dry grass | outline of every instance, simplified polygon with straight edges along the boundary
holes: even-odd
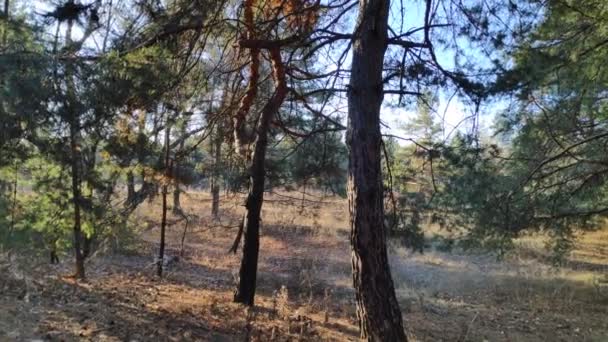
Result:
[[[41,282],[43,290],[33,289],[28,303],[17,299],[19,280],[6,281],[7,295],[0,296],[0,305],[25,313],[8,317],[0,316],[0,340],[9,335],[16,338],[48,336],[55,339],[109,341],[135,340],[167,341],[242,341],[246,339],[259,341],[318,340],[337,341],[358,340],[351,283],[346,202],[340,198],[321,198],[320,194],[307,195],[303,202],[300,193],[268,195],[264,208],[256,309],[248,310],[231,302],[240,256],[227,253],[243,211],[241,198],[222,198],[222,222],[214,222],[209,215],[211,202],[206,193],[192,192],[182,198],[182,205],[193,220],[186,238],[185,258],[169,269],[164,280],[155,279],[151,265],[157,244],[160,203],[147,203],[138,210],[136,222],[141,222],[140,238],[142,246],[136,255],[100,256],[89,264],[90,281],[85,284],[76,284],[57,276],[70,264],[58,269],[42,267],[49,276]],[[537,237],[519,241],[517,250],[501,263],[491,256],[460,252],[446,253],[432,250],[422,254],[414,254],[393,243],[390,249],[390,258],[395,285],[408,330],[414,341],[608,341],[608,300],[600,284],[608,269],[608,231],[599,231],[581,237],[579,246],[564,267],[557,269],[550,266],[543,257],[543,240]],[[178,223],[168,229],[168,253],[178,253],[184,223]],[[10,321],[16,317],[29,322],[12,331]]]

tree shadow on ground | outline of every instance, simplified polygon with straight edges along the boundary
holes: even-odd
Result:
[[[90,275],[91,280],[84,283],[58,277],[54,279],[47,279],[45,286],[46,290],[38,295],[36,305],[44,314],[40,316],[39,329],[40,337],[55,341],[107,340],[128,341],[134,340],[145,341],[204,340],[223,341],[232,341],[240,336],[239,326],[227,326],[217,325],[208,319],[207,312],[199,308],[174,310],[170,307],[158,305],[158,298],[165,294],[167,285],[175,285],[166,280],[160,281],[151,277],[131,272],[125,273],[116,268],[112,270],[104,269]],[[190,265],[193,271],[208,274],[215,272],[198,265]],[[185,290],[190,281],[185,281],[179,289]]]

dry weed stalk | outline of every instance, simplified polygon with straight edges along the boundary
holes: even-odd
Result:
[[[276,313],[277,311],[280,318],[286,319],[289,315],[289,306],[288,302],[289,296],[287,288],[283,285],[279,291],[277,292],[275,291],[276,295],[275,296],[274,302]]]

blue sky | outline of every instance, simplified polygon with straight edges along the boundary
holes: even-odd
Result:
[[[465,131],[470,126],[471,122],[464,119],[474,114],[474,109],[465,103],[449,89],[438,90],[439,104],[434,113],[435,120],[443,126],[444,138],[452,137],[455,130]],[[422,27],[424,23],[425,1],[403,1],[406,7],[402,13],[406,14],[402,18],[401,1],[392,1],[389,19],[389,24],[394,31],[399,32],[402,27],[404,32],[414,28]],[[414,136],[408,136],[401,128],[404,123],[412,119],[416,114],[414,109],[390,107],[386,100],[382,112],[382,119],[391,129],[384,129],[385,133],[414,138]],[[483,106],[478,117],[478,127],[481,132],[490,132],[495,115],[506,106],[500,102],[489,106]],[[439,63],[445,68],[449,70],[454,68],[454,51],[440,49],[436,51]],[[476,64],[487,65],[487,58],[477,51],[465,41],[458,41],[467,49],[468,57],[474,59]],[[439,24],[441,19],[436,19]],[[421,38],[422,33],[417,37]]]
[[[473,109],[468,106],[456,96],[452,97],[452,93],[444,91],[439,91],[440,102],[434,114],[436,121],[440,123],[446,136],[452,134],[456,130],[466,130],[469,123],[462,120],[473,113]],[[389,24],[397,33],[402,27],[403,31],[422,26],[424,18],[424,1],[404,1],[408,7],[404,11],[403,24],[401,13],[400,2],[393,0],[389,20]],[[414,108],[399,108],[389,105],[389,101],[385,100],[381,115],[382,121],[390,128],[383,128],[383,132],[411,138],[401,128],[405,123],[413,118],[416,114]],[[480,130],[489,131],[496,113],[504,106],[499,104],[484,108],[478,122]],[[454,67],[453,53],[445,50],[438,50],[437,55],[439,61],[445,68],[449,69]],[[31,8],[40,14],[53,9],[48,0],[33,0]],[[352,16],[356,15],[356,7],[346,21],[345,30],[352,29]],[[76,25],[74,32],[75,40],[83,33]],[[338,107],[346,108],[345,98],[334,105]],[[482,61],[484,57],[473,52],[472,56]],[[345,62],[350,63],[350,55]],[[61,30],[65,33],[65,24]]]

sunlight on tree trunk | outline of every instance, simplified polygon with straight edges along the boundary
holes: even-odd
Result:
[[[356,293],[357,312],[362,338],[371,341],[406,341],[401,314],[396,297],[388,261],[384,223],[383,190],[381,171],[381,151],[380,110],[383,99],[383,89],[382,74],[387,43],[388,13],[389,1],[385,0],[360,1],[359,15],[353,40],[353,51],[352,68],[348,98],[348,112],[349,116],[347,138],[350,154],[348,174],[348,189],[351,235],[353,281]]]

